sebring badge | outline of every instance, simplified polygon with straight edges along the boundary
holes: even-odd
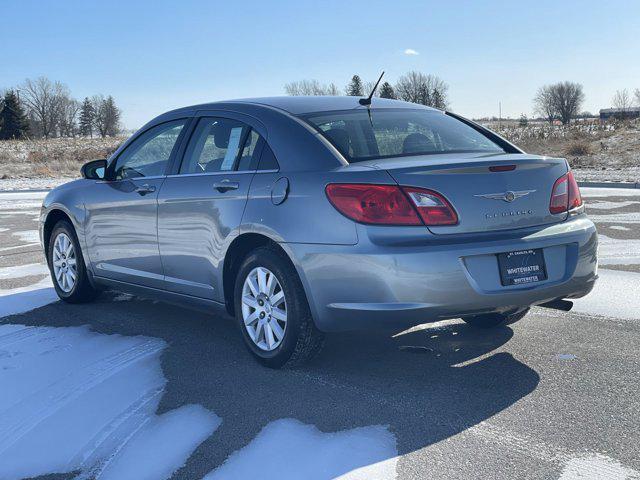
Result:
[[[537,190],[524,190],[520,191],[509,191],[501,193],[483,194],[474,195],[475,197],[479,197],[496,200],[501,200],[510,203],[517,199],[525,196],[536,191]]]

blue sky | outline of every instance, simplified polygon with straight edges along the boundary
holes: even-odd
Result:
[[[500,100],[504,115],[532,114],[531,100],[540,85],[561,80],[579,81],[585,86],[585,108],[593,112],[610,105],[615,90],[640,88],[640,1],[447,1],[328,1],[324,2],[260,1],[82,1],[2,0],[0,88],[13,86],[26,78],[44,75],[67,84],[78,99],[96,93],[113,94],[123,111],[124,126],[134,129],[165,110],[190,104],[232,98],[283,94],[285,82],[311,77],[343,87],[355,72],[372,81],[384,68],[391,83],[406,71],[417,70],[438,75],[448,83],[452,110],[470,117],[497,115]],[[419,55],[405,55],[406,49],[414,49]]]

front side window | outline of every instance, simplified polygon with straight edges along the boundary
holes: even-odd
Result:
[[[303,118],[316,128],[351,162],[355,162],[386,157],[450,153],[481,152],[505,152],[502,148],[485,135],[468,125],[452,117],[437,111],[405,109],[373,109],[369,112],[364,109],[355,111],[325,112],[308,115]]]
[[[187,174],[221,172],[234,170],[238,161],[245,157],[252,155],[254,142],[251,127],[238,121],[224,118],[201,118],[197,124],[184,156],[180,169],[180,174]]]
[[[163,175],[179,136],[187,120],[177,120],[158,125],[145,132],[136,139],[118,156],[114,169],[115,180]]]

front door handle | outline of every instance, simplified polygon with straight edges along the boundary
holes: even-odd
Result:
[[[219,182],[217,182],[213,184],[213,188],[214,188],[220,192],[223,193],[230,190],[237,190],[239,187],[239,182],[233,182],[226,179]]]
[[[154,193],[156,189],[157,188],[153,185],[144,184],[144,185],[137,187],[135,190],[137,193],[143,196],[149,193]]]

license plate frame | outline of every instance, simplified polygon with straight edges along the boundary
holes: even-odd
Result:
[[[500,272],[500,279],[502,286],[528,285],[541,282],[547,279],[547,273],[543,249],[526,249],[500,253],[497,254],[497,258]]]

